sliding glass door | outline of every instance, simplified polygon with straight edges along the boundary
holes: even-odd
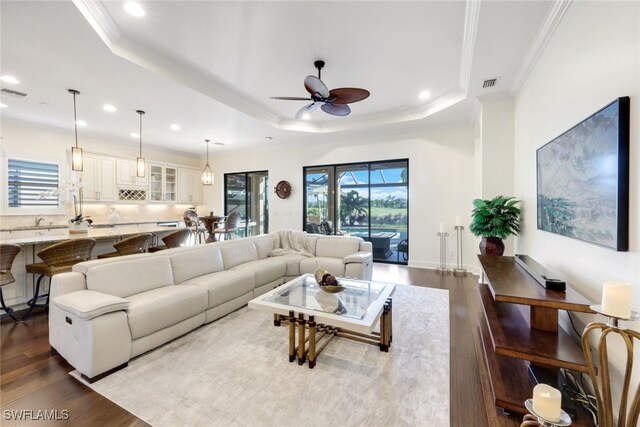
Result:
[[[260,171],[256,172],[248,172],[225,174],[224,179],[225,191],[225,216],[233,212],[238,212],[241,217],[241,223],[238,233],[240,237],[250,236],[264,234],[268,233],[268,171]]]
[[[408,159],[386,161],[309,167],[304,167],[305,193],[304,216],[304,227],[307,232],[327,234],[338,234],[359,236],[372,243],[375,261],[407,264],[409,255],[408,250]]]

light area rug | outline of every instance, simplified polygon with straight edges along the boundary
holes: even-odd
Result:
[[[312,369],[288,361],[288,327],[273,327],[273,317],[266,312],[243,308],[131,361],[128,367],[88,386],[141,419],[156,426],[449,426],[449,291],[403,285],[398,285],[393,298],[393,341],[389,353],[381,352],[377,347],[335,337],[318,358],[316,367]],[[73,370],[72,375],[83,382]]]

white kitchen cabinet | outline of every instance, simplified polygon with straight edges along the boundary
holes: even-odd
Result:
[[[82,180],[84,184],[82,188],[83,194],[83,200],[86,202],[113,202],[117,200],[116,177],[116,162],[115,158],[90,154],[83,154],[83,163]]]
[[[202,203],[202,192],[201,171],[197,169],[185,168],[178,168],[178,181],[179,185],[178,190],[178,203]]]
[[[154,202],[177,202],[178,178],[177,167],[150,163],[149,166],[149,201]]]
[[[123,159],[117,158],[116,163],[117,172],[116,174],[117,186],[123,188],[144,187],[148,187],[148,171],[144,177],[137,177],[137,165],[135,159]]]

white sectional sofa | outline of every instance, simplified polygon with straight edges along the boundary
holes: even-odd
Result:
[[[281,245],[280,233],[189,247],[165,250],[160,252],[84,262],[75,266],[73,272],[56,275],[52,278],[49,320],[50,345],[89,381],[94,381],[126,365],[130,359],[163,344],[204,324],[215,320],[243,306],[250,300],[302,274],[315,272],[319,268],[325,269],[337,276],[370,280],[372,272],[372,248],[370,243],[354,237],[302,235],[308,252],[306,256],[296,252],[273,257]]]

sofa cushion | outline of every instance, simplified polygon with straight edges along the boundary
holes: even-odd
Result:
[[[305,259],[309,258],[305,256],[300,254],[289,254],[285,255],[276,257],[285,263],[286,269],[285,276],[289,277],[292,276],[297,276],[301,275],[300,270],[300,262]]]
[[[97,259],[91,260],[76,264],[72,267],[72,271],[81,273],[87,275],[88,270],[97,266],[122,262],[124,260],[120,257],[113,257],[111,258]],[[128,261],[153,256],[153,254],[147,253],[128,255],[126,259]]]
[[[315,255],[319,257],[332,257],[341,259],[348,255],[359,251],[360,243],[362,239],[356,237],[342,236],[324,236],[319,238],[316,245]]]
[[[300,262],[300,274],[315,273],[317,269],[323,269],[329,271],[332,275],[339,276],[344,276],[344,264],[341,258],[325,257],[306,258]]]
[[[308,250],[314,255],[316,255],[316,249],[317,243],[320,237],[320,235],[314,234],[307,234],[307,236]]]
[[[282,278],[285,276],[286,268],[286,263],[278,257],[273,257],[265,259],[247,262],[234,267],[230,270],[240,270],[253,272],[255,276],[255,288],[272,282]]]
[[[224,269],[228,270],[237,265],[252,261],[258,260],[258,254],[256,246],[251,240],[241,240],[237,241],[231,241],[227,244],[223,244],[219,246],[223,257]]]
[[[192,249],[180,251],[174,253],[170,255],[171,264],[173,269],[174,283],[178,284],[197,277],[223,270],[224,268],[222,256],[220,248],[214,245],[199,245]]]
[[[274,243],[272,237],[269,235],[264,235],[253,238],[252,240],[256,246],[257,251],[259,259],[263,259],[267,258],[269,253],[274,247]]]
[[[86,272],[87,289],[123,298],[161,287],[173,285],[173,274],[169,258],[160,256],[150,256],[129,260],[122,260],[118,262],[107,263],[90,268]]]
[[[200,276],[184,282],[178,286],[182,286],[186,285],[199,287],[208,291],[208,302],[207,309],[215,307],[246,294],[254,289],[255,281],[253,272],[242,270],[227,270]]]
[[[137,339],[178,323],[182,321],[205,311],[207,304],[207,290],[202,287],[177,285],[159,288],[133,295],[128,298],[130,305],[127,313],[132,339]]]

